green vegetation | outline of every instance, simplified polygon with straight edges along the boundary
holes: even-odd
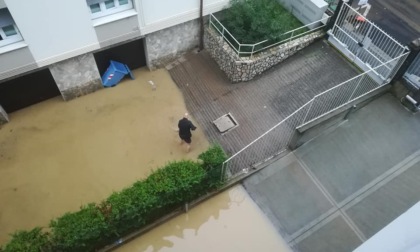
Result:
[[[6,246],[2,251],[0,247],[0,251],[11,252],[37,252],[52,251],[51,243],[50,238],[48,233],[44,233],[41,228],[37,227],[29,231],[18,231],[12,235],[12,239]]]
[[[283,34],[287,32],[303,26],[303,24],[297,19],[276,0],[231,0],[231,8],[225,9],[221,15],[221,22],[225,27],[240,44],[255,44],[267,40],[269,40],[253,49],[254,51],[277,42],[290,38],[292,34]],[[239,49],[238,45],[230,35],[225,32],[225,36],[237,50]],[[306,27],[294,32],[294,36],[307,31]],[[252,51],[252,46],[247,47],[241,47],[241,51],[246,52]]]
[[[221,147],[217,145],[211,147],[205,152],[201,153],[198,158],[203,161],[202,167],[206,170],[205,186],[212,189],[219,187],[224,183],[226,178],[224,177],[221,178],[223,170],[223,163],[227,158]]]
[[[80,211],[68,213],[52,221],[49,226],[51,233],[43,232],[41,228],[36,228],[30,231],[19,231],[12,235],[12,240],[0,251],[7,252],[65,252],[94,251],[131,232],[147,225],[191,201],[221,186],[222,163],[226,160],[226,156],[220,146],[214,146],[198,156],[203,162],[196,162],[187,160],[170,163],[154,172],[146,179],[136,182],[130,187],[114,193],[100,204],[92,203],[81,207]]]

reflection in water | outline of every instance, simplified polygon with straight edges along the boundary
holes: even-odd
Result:
[[[212,252],[216,251],[245,252],[266,251],[287,252],[291,251],[266,217],[252,200],[241,186],[237,186],[229,190],[216,196],[192,209],[189,212],[171,220],[154,229],[116,250],[117,252],[164,251],[178,251],[182,252],[195,251]]]
[[[92,202],[98,202],[109,195],[114,191],[119,190],[148,175],[150,171],[172,160],[193,159],[208,147],[208,143],[200,127],[193,133],[192,151],[187,154],[179,145],[178,133],[173,130],[186,110],[182,95],[165,69],[151,72],[146,69],[134,70],[135,80],[125,80],[116,87],[101,90],[92,94],[67,102],[58,97],[10,114],[11,122],[0,127],[0,203],[0,244],[4,244],[9,239],[8,234],[18,229],[30,229],[36,226],[47,226],[50,220],[68,211],[78,210],[80,205]],[[154,92],[147,80],[151,80],[158,86]]]

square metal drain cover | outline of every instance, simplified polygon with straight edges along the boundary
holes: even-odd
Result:
[[[232,115],[231,116],[231,112],[220,117],[214,121],[213,122],[219,131],[221,133],[225,133],[231,130],[239,125]]]

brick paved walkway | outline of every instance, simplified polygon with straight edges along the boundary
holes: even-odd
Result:
[[[233,154],[262,134],[308,101],[317,94],[342,82],[358,74],[358,72],[333,49],[325,41],[318,41],[251,81],[242,83],[231,84],[217,65],[205,51],[199,53],[187,55],[168,67],[170,74],[182,92],[188,109],[206,133],[208,138],[221,144],[228,153]],[[211,122],[216,119],[230,111],[240,126],[222,136]],[[267,143],[266,148],[271,148],[271,143]]]

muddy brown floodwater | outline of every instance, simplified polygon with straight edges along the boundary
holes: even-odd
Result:
[[[187,252],[191,251],[208,252],[228,251],[231,252],[255,252],[260,251],[291,252],[291,250],[266,217],[245,191],[242,186],[237,186],[227,191],[220,194],[202,203],[188,212],[169,221],[128,243],[115,251],[118,252],[149,252],[156,251]]]
[[[8,234],[21,229],[30,229],[36,226],[47,226],[50,219],[61,216],[65,212],[78,210],[80,205],[92,202],[98,202],[112,193],[130,185],[138,179],[146,177],[152,169],[159,167],[172,160],[194,159],[209,146],[199,124],[192,138],[193,143],[191,152],[186,154],[179,144],[178,136],[174,129],[186,110],[182,95],[165,70],[149,71],[145,69],[134,70],[136,80],[126,80],[114,88],[104,89],[89,95],[67,102],[58,97],[10,114],[11,122],[0,127],[0,244],[4,244],[9,238]],[[158,86],[154,92],[149,82],[150,79]]]

